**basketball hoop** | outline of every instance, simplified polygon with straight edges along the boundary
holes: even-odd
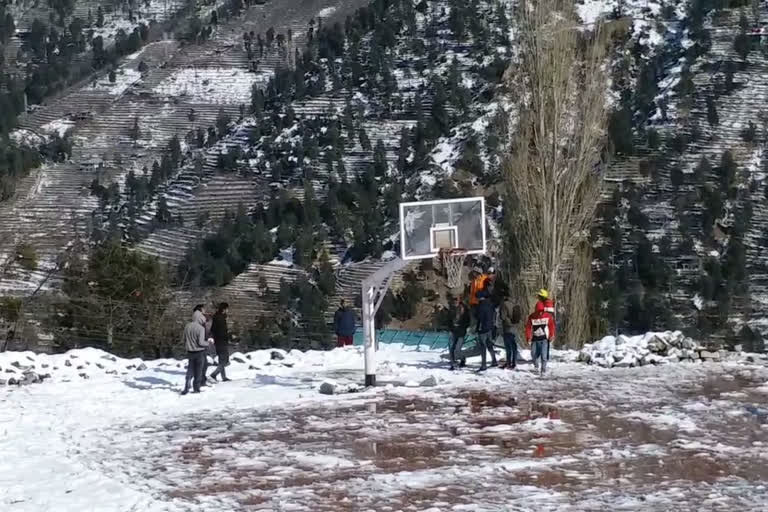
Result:
[[[462,284],[461,271],[468,252],[464,249],[457,248],[453,249],[441,249],[439,252],[439,257],[442,265],[442,269],[447,279],[447,283],[450,288],[457,288]]]

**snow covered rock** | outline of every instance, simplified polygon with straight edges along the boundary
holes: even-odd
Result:
[[[281,360],[285,359],[285,354],[281,351],[276,350],[272,350],[270,354],[270,358],[273,360]]]
[[[432,387],[437,385],[437,381],[435,377],[432,375],[421,381],[419,385],[423,387]]]
[[[585,362],[608,368],[613,367],[626,368],[651,364],[663,364],[685,360],[697,360],[699,350],[703,349],[695,340],[684,336],[681,331],[652,332],[637,336],[607,336],[594,343],[585,345],[579,355],[579,360]]]
[[[706,361],[712,361],[710,362],[718,361],[722,358],[719,352],[705,350],[701,350],[699,354],[701,358],[702,359]]]
[[[322,394],[329,395],[352,393],[360,390],[360,386],[352,382],[340,383],[331,379],[323,381],[319,387],[318,391]]]

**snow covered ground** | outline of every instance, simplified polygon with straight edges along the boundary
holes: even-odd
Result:
[[[186,68],[177,71],[162,82],[153,89],[155,93],[162,96],[173,97],[183,96],[192,101],[199,101],[217,104],[249,104],[252,88],[254,81],[262,86],[266,85],[272,75],[272,71],[262,71],[258,73],[252,73],[234,68]]]
[[[17,353],[0,354],[0,379],[19,374],[28,366],[53,375],[42,384],[0,388],[0,511],[195,511],[200,510],[385,511],[714,510],[765,510],[768,503],[768,406],[768,367],[747,362],[689,363],[610,369],[573,362],[576,353],[556,353],[549,377],[535,378],[528,363],[515,371],[493,370],[481,375],[446,370],[439,353],[385,345],[380,352],[379,388],[350,395],[324,396],[316,390],[325,379],[361,381],[362,355],[358,347],[322,352],[257,352],[233,355],[229,372],[234,381],[207,388],[199,395],[178,396],[184,377],[184,362],[122,360],[92,349],[51,356]],[[418,385],[431,376],[435,385]]]

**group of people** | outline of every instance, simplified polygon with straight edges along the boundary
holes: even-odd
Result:
[[[449,309],[451,342],[450,347],[450,370],[465,366],[465,359],[460,355],[468,332],[474,323],[481,360],[479,371],[487,370],[487,352],[491,357],[490,366],[498,366],[493,342],[498,336],[500,323],[506,358],[503,369],[516,369],[518,356],[517,343],[517,330],[522,318],[520,306],[515,303],[507,291],[500,296],[493,290],[493,267],[486,274],[476,270],[470,274],[470,290],[467,304],[458,296]],[[528,316],[525,327],[525,339],[530,346],[534,367],[541,376],[546,372],[550,344],[554,341],[556,331],[554,302],[550,298],[547,289],[541,289],[538,293],[537,301],[533,312]]]
[[[208,377],[215,382],[220,374],[223,381],[229,381],[226,375],[226,368],[229,363],[229,336],[227,322],[228,304],[224,302],[218,305],[214,314],[210,316],[205,313],[204,306],[200,304],[194,307],[191,321],[186,324],[182,336],[182,341],[187,351],[188,363],[184,388],[181,394],[185,395],[189,393],[191,384],[193,393],[199,393],[202,386],[208,385]],[[217,368],[208,376],[207,374],[208,364],[207,356],[210,350],[215,347]]]

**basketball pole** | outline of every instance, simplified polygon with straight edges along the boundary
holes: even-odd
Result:
[[[396,258],[387,262],[387,263],[362,282],[361,290],[364,343],[365,387],[376,386],[376,341],[375,316],[385,296],[395,272],[399,271],[407,265],[408,261],[400,258]]]

